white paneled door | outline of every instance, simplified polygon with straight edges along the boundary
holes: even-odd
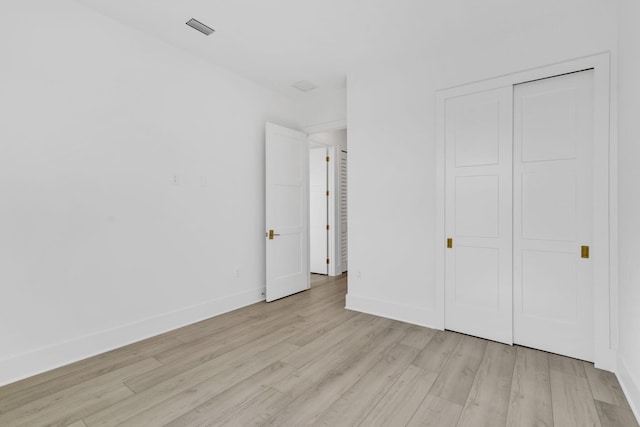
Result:
[[[446,206],[445,227],[448,242],[445,257],[445,326],[449,329],[506,343],[512,343],[512,126],[512,86],[470,94],[446,100],[445,110]]]
[[[310,179],[309,183],[310,199],[310,269],[311,273],[324,274],[328,274],[328,227],[329,222],[328,215],[328,175],[327,148],[311,148],[309,157],[310,167]]]
[[[272,301],[308,289],[310,285],[309,271],[308,214],[309,199],[308,192],[309,165],[307,135],[298,131],[267,123],[266,128],[266,154],[265,158],[266,204],[265,220],[267,229],[265,234],[266,246],[266,301]]]
[[[593,225],[593,71],[585,71],[517,85],[514,89],[514,218],[514,342],[524,345],[589,361],[593,360],[593,288],[592,265],[585,248],[591,244]]]

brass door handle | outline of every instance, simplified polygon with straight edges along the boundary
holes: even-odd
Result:
[[[590,258],[589,250],[589,246],[581,246],[581,258]]]
[[[273,240],[274,238],[274,236],[280,236],[280,234],[276,233],[275,234],[273,229],[270,229],[267,235],[267,236],[269,240]]]

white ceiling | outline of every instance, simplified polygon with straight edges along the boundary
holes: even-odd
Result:
[[[446,49],[450,51],[463,44],[524,30],[543,20],[574,13],[582,0],[333,0],[78,0],[100,12],[242,75],[258,83],[293,97],[306,96],[290,86],[297,81],[308,80],[319,86],[307,94],[344,88],[348,70],[352,67],[398,56],[431,54]],[[217,32],[207,37],[186,26],[184,22],[193,17],[214,28]]]

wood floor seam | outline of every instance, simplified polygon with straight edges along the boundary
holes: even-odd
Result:
[[[127,385],[125,382],[122,382],[122,385],[128,389],[134,394],[136,394],[136,392],[129,387]]]
[[[0,424],[4,427],[57,425],[71,427],[122,426],[183,426],[308,425],[351,426],[516,427],[530,425],[550,427],[639,427],[614,374],[594,368],[593,364],[520,346],[510,346],[454,332],[431,329],[345,309],[346,274],[335,278],[312,276],[310,290],[270,303],[258,303],[202,321],[0,388]]]

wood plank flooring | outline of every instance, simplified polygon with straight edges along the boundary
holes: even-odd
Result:
[[[638,427],[616,377],[585,362],[517,346],[513,347],[447,331],[438,331],[343,309],[347,277],[331,278],[313,275],[311,290],[275,302],[255,304],[0,388],[0,426],[210,426],[214,425],[237,426],[259,425],[284,426],[481,426]]]

